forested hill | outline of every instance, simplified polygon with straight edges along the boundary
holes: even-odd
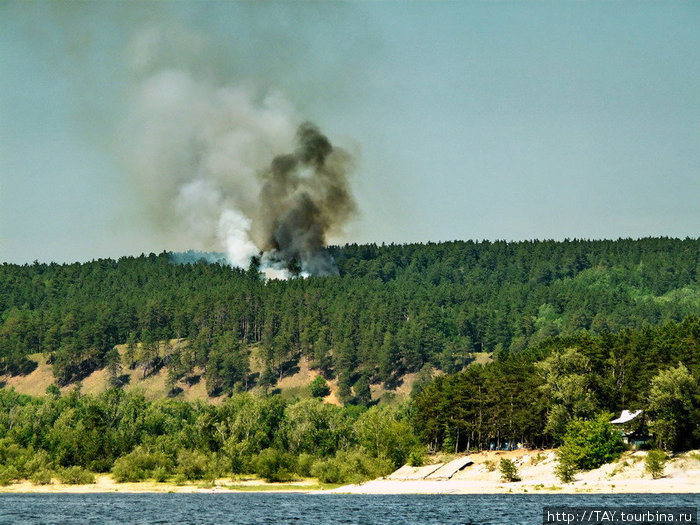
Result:
[[[189,375],[196,365],[206,370],[207,390],[222,393],[257,382],[271,385],[303,355],[328,375],[338,375],[341,398],[367,397],[370,383],[381,381],[389,385],[404,373],[420,370],[426,363],[449,372],[462,368],[472,351],[494,352],[496,358],[524,350],[560,334],[612,332],[675,321],[700,312],[700,239],[649,238],[611,241],[456,242],[402,245],[351,245],[330,248],[341,275],[264,282],[256,272],[207,263],[174,264],[169,253],[72,264],[1,265],[0,274],[0,372],[20,373],[31,366],[25,356],[39,352],[48,353],[58,383],[65,384],[107,364],[116,372],[120,363],[113,345],[128,343],[130,366],[142,365],[145,371],[166,364],[172,381]],[[262,356],[267,370],[255,378],[250,375],[249,352],[252,347]],[[189,344],[165,348],[156,342],[185,338]]]

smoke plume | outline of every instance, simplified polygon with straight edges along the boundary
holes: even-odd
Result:
[[[262,92],[249,85],[224,82],[203,71],[195,56],[173,59],[172,49],[180,45],[191,52],[203,47],[197,39],[180,31],[167,33],[152,29],[135,40],[132,55],[135,59],[135,87],[131,97],[132,103],[124,134],[131,165],[151,219],[178,248],[225,251],[230,264],[246,268],[255,256],[268,277],[284,277],[300,274],[329,275],[338,271],[324,247],[329,236],[338,235],[356,208],[348,182],[348,175],[353,165],[351,155],[333,144],[314,124],[303,122],[283,95],[276,91]]]
[[[252,237],[256,245],[269,254],[268,258],[287,265],[290,271],[303,271],[312,274],[331,274],[336,272],[335,266],[324,248],[327,235],[342,226],[355,210],[355,204],[348,186],[347,173],[351,165],[351,158],[345,151],[334,147],[314,124],[307,122],[299,126],[296,136],[296,150],[292,153],[276,157],[267,171],[262,174],[264,183],[259,194],[258,207],[252,223]]]

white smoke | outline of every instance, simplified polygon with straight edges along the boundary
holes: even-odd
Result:
[[[249,265],[251,260],[258,252],[257,248],[250,239],[249,234],[251,220],[234,210],[227,209],[222,212],[217,229],[217,237],[225,250],[229,263],[236,266],[244,268]]]
[[[247,268],[253,256],[261,254],[260,269],[269,278],[287,278],[293,274],[329,274],[338,272],[332,260],[323,250],[326,234],[336,232],[355,209],[345,174],[352,163],[349,155],[336,147],[311,123],[302,123],[292,105],[278,91],[257,89],[250,84],[222,81],[202,67],[208,54],[203,41],[181,28],[168,31],[151,28],[135,37],[130,52],[134,78],[124,136],[131,166],[151,217],[179,249],[224,251],[230,264]]]
[[[275,156],[292,148],[299,119],[292,106],[280,92],[255,89],[252,85],[219,82],[201,70],[199,58],[205,47],[201,40],[181,28],[170,30],[150,28],[136,36],[129,48],[135,85],[130,95],[130,110],[123,131],[127,144],[123,146],[150,216],[178,248],[225,251],[231,264],[245,268],[258,250],[250,238],[251,217],[262,185],[257,176],[268,167]]]

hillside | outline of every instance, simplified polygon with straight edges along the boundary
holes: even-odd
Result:
[[[492,354],[499,360],[542,345],[551,338],[642,329],[700,314],[700,239],[650,239],[606,241],[457,242],[404,245],[352,245],[328,248],[338,268],[339,276],[264,281],[254,266],[246,270],[204,262],[175,264],[169,253],[71,264],[1,265],[0,277],[0,371],[13,376],[30,373],[34,365],[26,356],[40,354],[50,363],[56,383],[62,386],[90,378],[96,371],[121,365],[140,368],[160,381],[165,366],[172,384],[198,375],[210,397],[255,387],[272,388],[303,362],[337,386],[337,397],[341,402],[369,403],[382,390],[393,391],[405,378],[433,368],[450,374],[463,368],[477,351]],[[188,340],[188,345],[160,351],[157,341]],[[250,357],[255,348],[260,368]]]
[[[204,371],[199,368],[194,368],[193,381],[189,382],[184,380],[177,381],[175,392],[168,383],[169,367],[163,366],[144,377],[141,369],[122,369],[120,376],[121,388],[127,392],[142,392],[146,399],[153,400],[167,397],[188,401],[202,401],[217,404],[225,399],[225,395],[209,396],[202,378]],[[0,388],[10,388],[21,394],[33,396],[43,396],[51,385],[55,385],[55,379],[52,368],[44,354],[33,354],[26,357],[36,364],[32,371],[26,374],[14,375],[8,374],[0,375]],[[309,386],[313,379],[319,375],[318,371],[310,368],[308,361],[301,359],[294,371],[277,382],[270,392],[279,394],[284,398],[290,400],[311,398]],[[412,373],[400,378],[399,384],[392,390],[388,390],[381,384],[371,385],[371,399],[376,402],[385,403],[401,402],[407,400],[419,375]],[[100,394],[111,388],[109,371],[104,367],[93,371],[79,382],[81,393],[95,395]],[[331,393],[323,398],[324,402],[339,405],[337,380],[327,381]],[[68,393],[78,386],[77,382],[65,384],[58,389],[63,393]],[[478,355],[474,362],[484,363],[489,361],[488,355]],[[122,359],[127,345],[116,345]],[[257,374],[261,370],[258,364]]]

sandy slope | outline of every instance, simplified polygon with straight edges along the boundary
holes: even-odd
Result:
[[[644,452],[626,452],[619,461],[605,465],[595,470],[578,474],[572,484],[563,484],[555,477],[554,468],[557,463],[554,451],[537,451],[485,452],[470,455],[474,464],[457,473],[450,480],[394,480],[391,476],[357,485],[343,486],[330,492],[364,494],[402,494],[407,493],[445,494],[494,493],[696,493],[700,493],[700,458],[685,454],[668,461],[664,478],[654,480],[644,472]],[[522,481],[509,483],[501,481],[497,465],[502,457],[515,460]]]

